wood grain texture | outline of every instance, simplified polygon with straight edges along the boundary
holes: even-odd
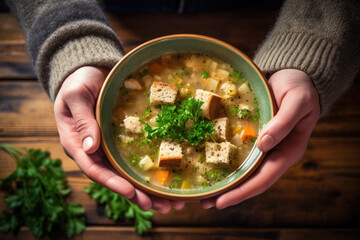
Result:
[[[223,239],[227,240],[238,239],[359,239],[360,233],[360,96],[360,77],[354,84],[336,103],[328,114],[318,122],[310,140],[308,149],[300,162],[291,167],[276,184],[263,194],[235,206],[222,210],[203,210],[198,202],[188,202],[182,211],[172,211],[168,214],[155,213],[153,220],[154,229],[146,237],[140,237],[134,232],[131,221],[114,222],[106,218],[103,213],[103,207],[98,205],[83,191],[90,181],[79,169],[75,162],[66,156],[60,144],[53,113],[53,104],[48,98],[37,81],[25,49],[25,39],[15,18],[8,14],[0,14],[0,143],[8,143],[23,148],[38,148],[49,150],[54,158],[61,158],[72,192],[68,199],[82,204],[85,208],[87,228],[85,232],[73,239],[172,239]],[[274,23],[277,16],[277,12],[252,13],[210,13],[177,15],[179,14],[108,14],[111,24],[122,40],[126,52],[146,41],[156,37],[177,33],[192,33],[208,35],[225,41],[235,46],[251,57]],[[15,163],[8,155],[0,150],[0,179],[15,169]],[[23,228],[16,238],[11,234],[0,234],[0,239],[34,239],[28,229]],[[7,207],[0,201],[0,212]],[[56,236],[44,239],[62,239]],[[5,195],[1,192],[0,199]]]
[[[14,17],[7,13],[0,13],[0,75],[0,79],[7,79],[11,78],[16,79],[20,78],[25,79],[35,79],[35,74],[32,68],[29,57],[28,57],[25,45],[25,38],[18,23]]]
[[[126,240],[154,240],[198,240],[205,239],[216,240],[214,239],[231,240],[239,239],[246,240],[317,240],[321,239],[334,240],[357,240],[360,233],[360,229],[304,229],[264,228],[251,229],[243,228],[195,228],[191,227],[187,228],[154,228],[146,236],[140,236],[135,233],[132,227],[117,227],[88,227],[84,233],[73,238],[75,240],[111,240],[115,239]],[[24,228],[17,237],[9,234],[6,235],[0,234],[1,239],[6,240],[17,240],[24,239],[31,240],[35,239],[29,230]],[[45,237],[44,240],[53,239],[67,239],[57,236]]]
[[[54,136],[58,135],[53,112],[53,104],[42,89],[37,81],[0,81],[0,136],[42,136],[46,135]]]

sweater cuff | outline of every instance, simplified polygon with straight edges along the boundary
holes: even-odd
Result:
[[[337,52],[338,50],[327,40],[316,37],[310,34],[294,32],[296,33],[284,33],[278,34],[272,33],[267,39],[264,44],[259,50],[255,56],[254,61],[264,73],[266,76],[282,69],[297,69],[306,72],[312,80],[318,92],[321,111],[322,115],[327,112],[332,104],[335,100],[334,96],[339,90],[334,82],[328,79],[335,74],[334,70],[335,68],[330,64],[336,62]],[[334,99],[329,99],[331,97]]]
[[[120,60],[123,55],[118,46],[111,41],[99,37],[91,36],[88,36],[70,41],[64,45],[64,47],[55,54],[51,60],[50,64],[51,68],[48,74],[49,76],[48,92],[52,101],[54,101],[61,86],[66,77],[68,76],[77,69],[84,66],[95,66],[111,68]]]
[[[123,51],[118,38],[111,28],[100,23],[87,20],[83,20],[66,25],[60,28],[50,35],[41,47],[39,51],[35,65],[39,80],[45,90],[53,101],[54,101],[63,81],[70,74],[77,69],[83,66],[88,65],[111,68],[120,60],[123,55]]]

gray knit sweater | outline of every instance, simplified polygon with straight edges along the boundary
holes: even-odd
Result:
[[[304,71],[311,77],[319,94],[322,114],[326,113],[332,104],[352,83],[359,71],[360,63],[360,5],[358,0],[288,0],[284,4],[274,28],[269,34],[255,56],[254,61],[265,74],[270,74],[281,69],[292,68]],[[51,0],[36,1],[28,0],[8,0],[8,4],[19,20],[27,40],[27,48],[40,82],[53,101],[63,81],[72,72],[83,65],[91,65],[111,67],[123,56],[123,51],[118,37],[110,27],[103,12],[95,0],[69,0],[65,1]]]

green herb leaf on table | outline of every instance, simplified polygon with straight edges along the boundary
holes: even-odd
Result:
[[[1,180],[0,189],[8,194],[3,199],[12,211],[4,211],[0,219],[3,233],[11,231],[15,233],[23,226],[28,227],[36,238],[41,238],[45,233],[50,233],[57,228],[68,237],[81,233],[85,228],[84,208],[79,204],[71,203],[66,203],[65,198],[72,190],[66,185],[66,176],[62,168],[60,159],[51,159],[49,151],[43,151],[39,149],[31,149],[23,151],[16,147],[5,144],[1,144],[0,148],[10,154],[15,160],[17,167],[15,171]]]
[[[88,188],[85,188],[85,192],[92,198],[100,204],[104,205],[104,211],[106,216],[111,219],[115,221],[120,221],[126,219],[124,218],[134,219],[134,226],[137,233],[141,235],[147,233],[150,228],[152,228],[152,224],[150,220],[154,213],[151,211],[144,211],[135,204],[130,201],[124,197],[115,193],[108,189],[96,183],[90,183]]]

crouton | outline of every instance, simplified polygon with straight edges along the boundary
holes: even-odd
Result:
[[[201,106],[203,117],[207,118],[211,120],[217,118],[220,114],[222,110],[222,103],[221,105],[222,98],[218,95],[211,92],[206,91],[199,89],[196,90],[195,99],[199,100],[204,102],[202,106]]]
[[[178,91],[178,88],[167,83],[161,82],[153,82],[153,83],[150,90],[150,104],[155,105],[160,104],[169,105],[173,105],[176,99]]]
[[[182,153],[182,149],[180,144],[175,142],[162,141],[160,145],[158,161],[159,167],[161,167],[180,166],[183,155]]]
[[[142,133],[141,129],[142,130],[144,126],[143,123],[140,122],[138,117],[128,117],[124,119],[124,123],[125,129],[126,132],[135,133]]]
[[[212,121],[213,125],[214,125],[215,131],[213,135],[214,139],[218,141],[225,141],[227,140],[228,130],[228,118],[226,117],[222,117],[224,118],[219,118]]]
[[[125,88],[129,90],[141,90],[142,88],[141,84],[135,79],[132,78],[130,79],[125,80],[124,85]]]
[[[206,162],[208,163],[225,164],[229,164],[232,158],[235,154],[237,149],[238,148],[229,142],[215,143],[210,142],[206,142],[205,146],[205,150]]]

